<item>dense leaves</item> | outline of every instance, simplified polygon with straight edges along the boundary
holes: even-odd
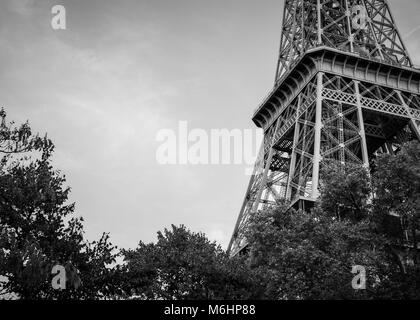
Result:
[[[136,249],[118,251],[111,243],[109,234],[104,234],[98,241],[90,242],[85,239],[82,219],[75,214],[75,205],[68,202],[70,190],[63,175],[52,167],[54,144],[47,138],[32,134],[28,122],[18,128],[5,122],[5,112],[0,110],[0,297],[10,293],[14,298],[37,299],[243,299],[420,299],[420,275],[418,246],[420,217],[420,145],[416,143],[407,144],[395,155],[378,155],[372,173],[362,166],[324,163],[321,178],[320,198],[314,209],[309,212],[297,211],[285,202],[270,210],[260,211],[250,218],[247,232],[248,254],[232,258],[218,245],[209,241],[204,234],[191,232],[184,226],[175,226],[158,233],[157,243],[146,244],[141,241]],[[52,289],[52,267],[58,264],[66,267],[67,289],[61,291]],[[366,271],[367,281],[365,290],[354,290],[354,266],[362,266]],[[119,257],[124,260],[117,263]]]
[[[207,239],[203,234],[191,232],[183,226],[177,227],[173,225],[171,230],[165,229],[163,233],[158,232],[158,240],[156,244],[145,244],[141,242],[136,250],[124,251],[127,264],[128,285],[132,293],[139,298],[150,299],[174,299],[179,300],[194,299],[241,299],[256,298],[259,292],[256,278],[252,278],[252,272],[242,258],[229,259],[228,255],[218,246]]]
[[[309,213],[293,210],[287,202],[273,210],[260,212],[251,218],[248,234],[251,265],[263,275],[267,275],[265,297],[274,299],[420,299],[420,277],[418,259],[418,246],[420,183],[420,148],[417,142],[404,145],[401,152],[395,156],[385,155],[378,157],[375,166],[376,170],[372,177],[363,166],[351,165],[345,166],[335,163],[326,163],[322,172],[321,196],[315,208]],[[351,273],[353,266],[363,266],[367,272],[367,290],[353,290],[352,280],[355,275]]]
[[[5,115],[4,110],[0,138],[0,151],[3,155],[1,160],[0,175],[0,268],[1,284],[0,293],[11,293],[19,297],[29,299],[58,298],[87,298],[102,297],[106,292],[113,269],[108,267],[115,262],[114,248],[109,242],[109,238],[106,234],[97,242],[90,243],[84,239],[83,219],[74,215],[75,204],[67,203],[70,189],[65,186],[66,178],[53,168],[51,162],[54,146],[50,139],[33,136],[27,123],[17,129],[12,125],[6,126],[4,119]],[[66,267],[67,279],[67,290],[63,291],[53,290],[51,282],[53,276],[51,272],[54,265],[62,265]]]
[[[371,189],[369,172],[365,167],[353,164],[348,164],[344,166],[336,162],[326,162],[322,168],[321,174],[322,178],[320,185],[321,196],[320,199],[320,206],[324,213],[339,219],[343,218],[347,218],[355,221],[359,221],[365,217],[369,210],[368,203],[372,193]]]
[[[375,200],[376,207],[375,213],[375,217],[383,221],[386,213],[401,217],[401,227],[407,231],[406,235],[413,248],[420,240],[416,230],[420,230],[420,144],[416,143],[412,143],[406,145],[396,156],[386,155],[381,155],[377,162],[377,166],[374,175],[374,190],[376,195]],[[381,230],[392,232],[387,225],[388,228],[384,228]]]

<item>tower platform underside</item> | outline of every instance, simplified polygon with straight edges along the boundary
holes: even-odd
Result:
[[[286,72],[254,114],[253,122],[265,132],[264,140],[246,194],[229,248],[231,255],[235,255],[246,246],[245,232],[251,215],[260,210],[269,209],[286,200],[297,208],[306,210],[311,208],[319,195],[319,173],[324,161],[331,160],[343,163],[356,163],[368,167],[373,159],[380,153],[394,153],[403,142],[414,139],[420,140],[420,71],[416,69],[369,59],[354,53],[344,52],[326,47],[320,47],[308,51],[296,61],[293,68]]]

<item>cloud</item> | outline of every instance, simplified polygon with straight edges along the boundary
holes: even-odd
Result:
[[[1,104],[7,108],[9,117],[18,122],[29,120],[35,131],[47,132],[56,144],[55,165],[66,174],[72,190],[71,198],[77,203],[77,213],[85,216],[89,239],[93,239],[103,231],[110,231],[117,244],[134,245],[140,240],[155,240],[155,232],[173,223],[186,225],[196,231],[206,231],[210,239],[227,244],[248,183],[243,167],[159,166],[155,160],[157,130],[164,128],[176,128],[179,120],[186,120],[195,128],[250,128],[252,111],[271,88],[277,57],[282,1],[266,0],[263,6],[257,1],[207,1],[97,0],[61,1],[67,8],[67,31],[54,31],[51,27],[51,7],[57,3],[51,0],[0,0],[0,59],[3,68],[0,74]],[[419,1],[405,0],[403,6],[396,6],[402,16],[405,5],[411,5],[407,12],[417,12]],[[411,19],[398,19],[407,30],[418,23]],[[418,42],[409,41],[411,54],[417,53]],[[413,41],[416,30],[409,38]]]
[[[20,15],[22,15],[26,16],[30,15],[34,12],[35,8],[35,0],[1,0],[4,1],[7,8],[11,11]]]

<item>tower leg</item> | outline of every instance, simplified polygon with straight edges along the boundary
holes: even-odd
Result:
[[[321,140],[322,118],[322,108],[323,100],[322,96],[323,86],[323,77],[324,75],[321,71],[317,76],[317,94],[316,109],[315,128],[314,151],[313,165],[312,184],[312,198],[316,199],[319,194],[319,173],[321,158]]]
[[[273,144],[273,139],[276,135],[279,129],[280,121],[278,121],[275,127],[275,129],[270,138],[270,139],[266,142],[270,144],[269,153],[265,165],[262,180],[259,186],[259,189],[257,195],[256,200],[252,208],[252,212],[256,212],[258,211],[263,192],[266,186],[268,181],[268,177],[274,153]]]
[[[355,90],[357,101],[358,115],[358,119],[360,131],[360,135],[362,140],[361,142],[362,154],[362,159],[365,166],[367,169],[369,166],[369,162],[367,145],[365,129],[363,113],[361,101],[361,97],[360,92],[359,83],[358,81],[354,81],[355,85]]]
[[[287,187],[286,199],[290,201],[292,196],[292,189],[291,184],[296,168],[296,157],[297,159],[296,149],[299,137],[300,128],[299,119],[296,119],[293,144],[291,160],[290,165],[288,178]]]
[[[398,96],[401,101],[402,105],[406,108],[408,113],[411,117],[410,122],[410,126],[412,130],[415,134],[416,135],[418,140],[420,141],[420,129],[416,121],[411,114],[411,113],[408,106],[402,96],[400,91],[397,91]]]

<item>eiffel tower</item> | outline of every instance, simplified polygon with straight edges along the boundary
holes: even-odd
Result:
[[[319,172],[324,160],[334,160],[343,163],[356,163],[368,166],[379,153],[394,153],[402,142],[414,139],[420,140],[420,71],[415,68],[404,44],[386,0],[285,0],[280,50],[274,88],[253,114],[253,122],[264,131],[264,138],[228,250],[232,256],[244,250],[247,244],[244,232],[247,228],[249,217],[259,210],[268,209],[285,200],[289,201],[293,207],[309,210],[319,196]]]

